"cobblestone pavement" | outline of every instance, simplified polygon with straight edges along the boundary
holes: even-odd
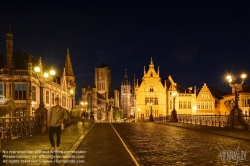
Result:
[[[81,151],[86,151],[85,156],[85,164],[83,165],[92,166],[131,166],[135,165],[135,164],[127,151],[112,127],[111,124],[107,123],[96,123],[91,130],[77,150],[78,151],[83,150]],[[84,164],[67,164],[67,166],[79,166]]]
[[[250,154],[248,153],[250,150],[250,141],[242,139],[240,135],[242,132],[247,138],[247,133],[244,131],[234,131],[230,134],[231,130],[220,130],[224,135],[219,135],[219,130],[212,128],[194,127],[188,127],[183,124],[179,126],[169,126],[172,125],[178,125],[169,123],[164,125],[155,123],[118,123],[113,125],[137,160],[139,161],[140,165],[151,166],[157,165],[172,166],[196,166],[237,165],[250,165]],[[237,151],[237,147],[239,152],[243,155],[239,156],[237,164],[237,158],[231,160],[230,153]],[[228,151],[228,155],[221,156],[221,154],[225,154]],[[213,133],[214,129],[217,133]],[[238,133],[239,138],[236,137]]]
[[[9,160],[19,160],[19,163],[15,162],[11,164],[12,163],[8,163],[5,165],[62,165],[64,164],[46,164],[42,163],[45,162],[49,160],[48,156],[43,158],[38,159],[39,155],[43,155],[47,156],[51,153],[47,153],[50,149],[50,145],[48,136],[48,132],[44,133],[34,134],[34,136],[15,139],[10,141],[6,141],[2,142],[2,149],[8,152],[12,151],[14,152],[19,151],[17,154],[5,153],[5,155],[12,156],[16,157]],[[83,138],[87,133],[90,129],[92,125],[91,123],[85,122],[83,126],[82,122],[78,122],[77,124],[73,124],[63,130],[62,129],[61,138],[60,151],[64,151],[66,152],[75,147],[79,145]],[[29,163],[20,163],[21,159]],[[19,158],[17,158],[22,156],[26,156],[25,157]],[[35,164],[32,162],[36,160]],[[32,155],[36,157],[32,158]],[[1,162],[0,165],[4,165]],[[56,141],[56,136],[55,139]]]

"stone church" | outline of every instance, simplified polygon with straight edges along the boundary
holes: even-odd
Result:
[[[100,65],[95,67],[94,85],[92,86],[86,86],[84,82],[83,84],[82,91],[82,102],[87,103],[85,112],[88,114],[93,114],[94,116],[94,120],[97,122],[112,122],[113,120],[113,112],[114,108],[120,108],[120,94],[118,88],[119,87],[115,87],[113,91],[111,91],[111,71],[109,67],[105,64],[103,63]]]

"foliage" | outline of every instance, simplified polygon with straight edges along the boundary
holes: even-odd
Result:
[[[113,110],[113,119],[116,121],[121,119],[122,115],[122,114],[118,107],[114,107]]]

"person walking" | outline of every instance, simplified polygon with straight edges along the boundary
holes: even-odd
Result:
[[[51,109],[48,113],[47,119],[47,123],[49,130],[49,138],[51,146],[51,151],[55,151],[58,152],[59,150],[60,141],[61,133],[62,128],[61,127],[63,124],[64,119],[67,119],[68,117],[68,115],[65,108],[61,107],[59,103],[59,99],[57,96],[55,99],[55,103],[56,105],[51,107]],[[57,141],[56,139],[56,147],[55,144],[54,139],[53,137],[56,132]]]
[[[84,111],[81,116],[82,122],[83,123],[84,123],[85,113]]]

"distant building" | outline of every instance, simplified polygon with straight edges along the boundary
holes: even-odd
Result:
[[[122,112],[122,116],[123,118],[127,118],[131,116],[132,116],[131,111],[131,86],[128,80],[128,78],[126,70],[125,69],[124,80],[121,85],[121,103],[120,107]]]
[[[250,86],[248,85],[242,85],[242,89],[238,92],[238,103],[239,107],[243,112],[244,115],[250,116]],[[230,94],[226,94],[221,97],[223,97],[220,101],[220,106],[221,114],[229,114],[232,109],[233,109],[235,101],[235,91],[233,87],[232,89],[232,93]]]
[[[10,99],[14,101],[14,110],[8,110],[4,113],[0,112],[1,116],[7,117],[20,116],[31,116],[35,115],[35,111],[38,107],[40,103],[40,83],[34,70],[34,66],[40,65],[44,70],[48,70],[50,68],[45,64],[43,63],[41,57],[37,59],[23,50],[19,49],[13,52],[13,35],[10,26],[6,36],[6,59],[4,56],[0,56],[0,95],[5,98]],[[75,95],[70,93],[70,90],[75,90],[76,87],[75,80],[69,53],[69,49],[67,48],[66,58],[65,65],[63,71],[61,75],[58,73],[59,69],[56,69],[56,75],[53,81],[44,84],[43,93],[43,99],[45,108],[49,109],[55,104],[54,101],[55,97],[59,97],[61,98],[60,102],[62,106],[66,108],[67,110],[71,110],[74,106],[75,100]]]
[[[196,101],[197,107],[196,115],[197,114],[207,114],[205,115],[214,114],[212,115],[216,114],[215,107],[215,100],[212,94],[206,84],[205,82],[203,86],[198,93]]]
[[[136,100],[136,108],[138,112],[138,116],[139,120],[144,120],[149,119],[149,117],[151,113],[151,108],[153,117],[165,116],[166,114],[167,103],[166,102],[166,85],[162,84],[159,72],[159,66],[157,72],[155,71],[153,61],[151,57],[151,59],[147,73],[144,65],[144,74],[142,78],[142,82],[139,84],[137,80],[137,82],[135,90]],[[152,104],[151,106],[149,105]]]
[[[117,87],[114,88],[114,91],[111,91],[111,71],[107,65],[103,63],[99,66],[96,66],[95,70],[95,74],[94,85],[90,86],[88,84],[87,88],[84,82],[82,89],[82,101],[88,103],[86,107],[87,109],[83,110],[85,111],[89,114],[93,113],[95,122],[96,121],[104,121],[109,122],[107,121],[112,121],[112,112],[115,107],[118,108],[120,107],[120,102],[119,100],[120,96],[119,91]]]
[[[182,90],[180,86],[176,83],[173,80],[171,76],[169,76],[166,81],[167,91],[166,90],[167,102],[167,115],[171,115],[171,113],[173,110],[174,104],[175,104],[175,108],[177,112],[177,114],[195,114],[196,112],[196,88],[189,87],[188,89]],[[177,94],[175,97],[175,103],[174,102],[174,98],[173,94],[175,94],[176,92]]]

